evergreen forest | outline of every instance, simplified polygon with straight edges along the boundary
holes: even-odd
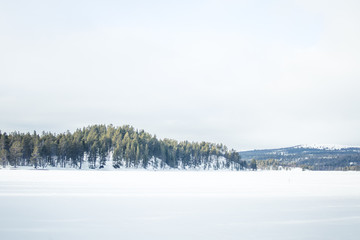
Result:
[[[229,150],[225,145],[205,142],[200,142],[178,141],[170,139],[158,139],[156,135],[152,135],[142,130],[137,130],[133,127],[128,125],[117,127],[110,125],[92,125],[72,132],[68,131],[64,133],[57,134],[49,132],[43,132],[39,134],[36,132],[30,133],[12,132],[8,134],[0,131],[0,163],[2,167],[7,167],[30,166],[36,168],[45,168],[50,167],[65,168],[88,169],[100,169],[109,166],[116,169],[123,168],[166,169],[210,169],[215,170],[222,169],[241,170],[247,168],[246,161],[242,161],[238,152],[234,150]]]

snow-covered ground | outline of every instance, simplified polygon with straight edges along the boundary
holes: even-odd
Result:
[[[85,240],[101,239],[240,239],[357,239],[360,234],[360,172],[327,172],[277,171],[247,172],[211,171],[207,172],[187,171],[84,171],[30,170],[0,170],[0,238],[4,240],[17,239],[50,239]]]

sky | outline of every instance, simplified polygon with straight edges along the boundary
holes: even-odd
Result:
[[[222,143],[237,150],[284,147],[302,144],[327,144],[360,145],[360,27],[360,1],[339,1],[306,0],[298,1],[235,1],[229,0],[215,1],[155,1],[113,1],[109,0],[95,1],[34,1],[6,0],[0,2],[0,128],[4,132],[19,131],[23,132],[48,131],[59,133],[94,124],[132,125],[138,129],[142,129],[161,138]]]

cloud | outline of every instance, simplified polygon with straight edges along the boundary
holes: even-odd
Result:
[[[1,56],[0,86],[3,91],[0,97],[2,116],[0,123],[3,130],[48,130],[60,132],[95,123],[131,124],[162,137],[191,140],[221,142],[237,149],[259,148],[294,145],[301,143],[320,143],[355,144],[360,140],[357,135],[360,116],[357,105],[360,99],[356,91],[360,87],[358,79],[360,75],[358,68],[360,55],[358,21],[358,3],[354,1],[341,3],[316,1],[270,2],[263,5],[249,1],[233,2],[214,1],[177,4],[166,3],[150,5],[142,2],[135,4],[93,2],[85,6],[75,5],[68,11],[69,3],[41,5],[29,5],[25,12],[15,5],[3,6],[0,45]]]

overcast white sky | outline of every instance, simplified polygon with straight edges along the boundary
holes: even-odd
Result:
[[[129,124],[161,137],[185,140],[221,142],[236,150],[290,146],[305,143],[329,143],[349,145],[360,145],[360,1],[318,1],[314,0],[292,1],[136,1],[24,1],[0,1],[0,130],[5,131],[52,131],[58,133],[97,123],[120,125]]]

